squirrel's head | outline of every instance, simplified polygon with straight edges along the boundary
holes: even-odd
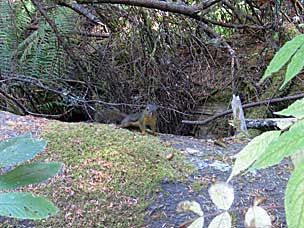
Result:
[[[156,114],[157,106],[158,105],[152,104],[148,104],[145,109],[145,112],[149,114],[148,115],[152,116]]]

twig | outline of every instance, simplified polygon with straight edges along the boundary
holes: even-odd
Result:
[[[105,31],[108,33],[109,30],[107,26],[97,17],[93,14],[87,9],[85,8],[81,5],[76,2],[71,2],[73,3],[69,4],[63,1],[60,1],[58,4],[62,6],[63,6],[67,7],[80,14],[84,16],[94,23],[94,24],[98,24],[104,27]]]

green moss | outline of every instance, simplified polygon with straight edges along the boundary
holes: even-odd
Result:
[[[53,125],[42,137],[48,140],[47,150],[38,157],[39,160],[54,160],[64,162],[65,166],[63,173],[44,188],[36,189],[36,193],[44,194],[49,198],[60,208],[60,212],[55,216],[37,223],[37,227],[140,227],[144,222],[145,209],[149,203],[146,199],[152,193],[160,189],[160,181],[166,177],[172,180],[177,178],[182,179],[181,173],[190,170],[182,164],[182,157],[173,149],[162,144],[158,138],[150,135],[145,136],[123,129],[115,129],[110,126],[98,124],[69,124],[59,123]],[[170,162],[166,158],[167,153],[175,153],[174,159]]]
[[[198,192],[202,190],[203,188],[207,188],[208,187],[208,183],[204,183],[201,181],[195,181],[192,183],[192,187],[193,191]]]
[[[234,228],[237,228],[237,216],[235,212],[230,212],[230,215],[232,219],[232,226],[230,227]]]

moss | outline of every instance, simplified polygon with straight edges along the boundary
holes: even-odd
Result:
[[[202,190],[203,188],[207,188],[208,187],[208,183],[203,183],[202,181],[196,180],[198,181],[194,181],[192,184],[192,187],[193,191],[198,192]]]
[[[230,215],[232,219],[232,224],[231,222],[232,226],[230,227],[234,228],[237,228],[237,216],[235,212],[230,212]]]
[[[42,137],[48,140],[47,150],[39,156],[37,160],[52,160],[61,161],[66,165],[61,174],[49,184],[42,188],[35,188],[34,192],[45,195],[53,201],[61,210],[57,215],[46,220],[39,221],[35,227],[140,227],[144,222],[145,209],[149,203],[146,199],[152,192],[160,190],[160,181],[165,178],[174,179],[182,179],[182,173],[190,170],[182,164],[183,158],[179,153],[171,148],[163,145],[159,139],[150,135],[145,136],[123,129],[115,129],[110,126],[99,124],[87,124],[77,123],[73,124],[57,123],[49,127]],[[177,154],[171,162],[166,159],[168,152]]]

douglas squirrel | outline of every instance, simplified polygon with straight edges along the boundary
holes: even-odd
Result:
[[[148,104],[145,109],[141,112],[131,114],[127,115],[126,116],[121,122],[122,123],[118,126],[123,128],[130,127],[139,127],[143,135],[146,133],[146,126],[148,126],[151,128],[153,135],[156,135],[157,112],[156,113],[157,107],[157,106],[153,104]]]

